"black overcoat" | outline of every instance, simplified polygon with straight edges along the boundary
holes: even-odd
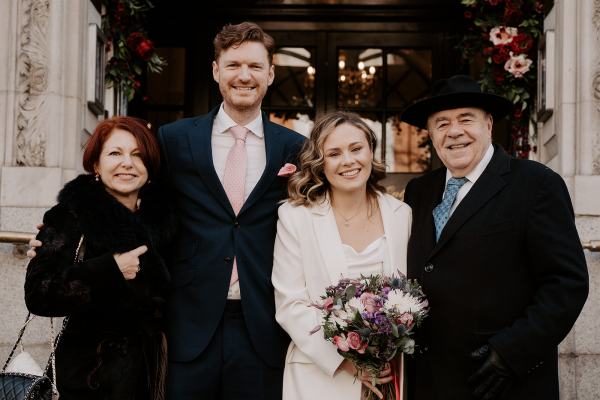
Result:
[[[141,204],[134,214],[107,192],[102,184],[89,175],[81,175],[65,185],[58,198],[58,204],[45,213],[43,221],[44,225],[36,237],[44,243],[37,251],[37,255],[28,265],[25,286],[26,305],[32,313],[44,316],[70,316],[56,355],[57,378],[61,399],[150,399],[156,396],[164,365],[165,345],[162,324],[164,292],[169,282],[169,274],[160,254],[165,252],[176,226],[166,194],[151,184],[146,185],[140,192]],[[140,271],[134,280],[125,280],[112,255],[128,251],[143,244],[150,249],[140,257]],[[76,248],[83,233],[84,260],[74,264]]]
[[[581,310],[588,294],[588,274],[580,240],[575,227],[573,210],[567,189],[561,177],[550,169],[536,162],[511,158],[500,148],[495,146],[493,157],[483,173],[453,213],[436,245],[432,210],[441,200],[445,184],[446,169],[442,168],[410,182],[406,189],[405,200],[413,209],[413,223],[408,255],[408,276],[419,279],[430,302],[431,310],[418,339],[425,351],[415,357],[408,386],[412,400],[468,400],[473,398],[466,379],[481,365],[469,359],[469,353],[488,341],[517,375],[517,379],[504,400],[558,399],[557,346],[570,330]]]

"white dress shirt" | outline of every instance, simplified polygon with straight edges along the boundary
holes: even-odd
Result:
[[[481,175],[491,160],[494,152],[493,144],[490,144],[484,155],[480,161],[472,171],[466,175],[467,181],[459,190],[455,201],[452,206],[450,211],[450,215],[452,215],[454,211],[470,190],[476,181]],[[452,176],[451,172],[447,168],[446,179],[446,186],[448,181]]]
[[[246,141],[247,157],[247,163],[244,199],[246,200],[258,182],[266,166],[266,155],[262,114],[260,114],[254,120],[244,126],[249,130]],[[213,164],[219,180],[223,183],[226,160],[230,149],[235,142],[235,139],[229,130],[232,127],[238,125],[225,111],[222,103],[213,123],[211,140]]]
[[[246,200],[258,182],[266,166],[266,153],[264,139],[264,131],[262,117],[261,113],[254,120],[244,126],[249,130],[246,140],[247,162],[244,199]],[[230,149],[235,143],[235,138],[229,130],[232,127],[238,125],[224,110],[222,103],[213,124],[211,140],[213,163],[216,172],[221,184],[223,184],[224,172],[228,154]],[[239,280],[230,286],[227,299],[241,299]]]

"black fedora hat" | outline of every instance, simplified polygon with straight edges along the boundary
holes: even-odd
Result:
[[[482,92],[478,83],[470,77],[465,75],[456,75],[449,78],[437,81],[433,85],[430,97],[415,102],[411,105],[402,113],[401,120],[405,122],[423,129],[426,129],[427,120],[430,115],[439,111],[465,107],[473,107],[482,109],[492,114],[494,119],[500,119],[509,113],[513,107],[513,103],[504,97],[489,93]]]

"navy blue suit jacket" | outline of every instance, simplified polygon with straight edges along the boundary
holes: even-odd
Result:
[[[271,282],[278,202],[286,197],[287,178],[277,176],[279,170],[287,162],[297,164],[297,156],[304,141],[303,137],[295,132],[269,121],[263,112],[264,135],[266,151],[266,166],[262,176],[240,211],[236,216],[213,166],[211,144],[212,126],[218,107],[206,115],[177,121],[161,127],[158,134],[162,154],[163,178],[172,194],[181,228],[180,238],[174,250],[171,265],[173,288],[167,306],[169,357],[172,361],[183,362],[196,358],[206,347],[217,329],[224,310],[232,269],[234,255],[237,260],[244,318],[252,343],[267,365],[282,367],[289,338],[275,321],[274,291]]]

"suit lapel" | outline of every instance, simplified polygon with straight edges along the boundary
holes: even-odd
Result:
[[[277,125],[269,121],[265,112],[262,113],[263,118],[264,136],[266,156],[266,163],[265,168],[259,180],[247,199],[240,211],[240,214],[253,205],[265,192],[270,186],[273,181],[277,176],[279,169],[284,165],[285,159],[284,155],[285,145]]]
[[[401,203],[395,204],[391,203],[383,194],[378,194],[378,201],[382,219],[383,220],[384,230],[389,249],[390,261],[389,269],[385,270],[384,274],[388,275],[393,274],[397,274],[397,270],[399,269],[399,263],[403,254],[402,246],[395,246],[391,244],[398,243],[398,239],[402,237],[400,230],[401,226],[406,226],[397,220],[398,216],[395,211],[401,206]],[[407,271],[399,271],[405,275]]]
[[[506,181],[500,176],[509,171],[509,166],[510,158],[503,150],[494,145],[494,155],[483,173],[475,183],[467,195],[461,202],[449,219],[441,235],[430,256],[434,256],[460,228],[465,223],[484,205],[502,189],[506,185]]]
[[[225,209],[233,215],[235,215],[228,198],[214,168],[212,153],[212,146],[211,142],[213,122],[219,108],[217,107],[212,110],[209,114],[197,120],[195,127],[187,132],[187,139],[198,174],[205,183],[206,187],[210,190],[215,198],[222,204]]]
[[[326,269],[332,284],[338,282],[347,269],[346,263],[346,259],[343,253],[341,240],[333,212],[333,211],[327,198],[323,204],[317,205],[312,208],[315,237],[318,246]]]

